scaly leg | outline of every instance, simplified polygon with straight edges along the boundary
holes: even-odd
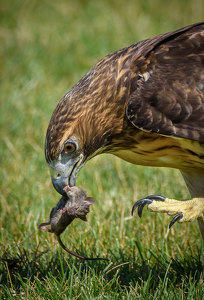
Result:
[[[141,218],[143,207],[147,204],[150,211],[166,213],[170,215],[176,215],[170,223],[169,227],[171,227],[176,221],[181,222],[189,222],[198,219],[199,226],[204,242],[204,171],[203,169],[199,172],[187,172],[181,171],[192,198],[191,200],[181,201],[173,199],[169,199],[162,196],[155,195],[147,197],[136,202],[132,210],[132,214],[138,206],[138,214]]]
[[[172,220],[170,223],[169,228],[177,221],[180,222],[190,222],[196,219],[197,219],[204,223],[204,198],[194,198],[190,200],[182,201],[166,198],[162,196],[155,195],[151,195],[136,202],[133,207],[132,211],[132,215],[137,206],[138,208],[138,214],[141,218],[142,214],[142,210],[146,204],[148,205],[148,209],[153,212],[159,212],[166,213],[169,215],[176,215]]]

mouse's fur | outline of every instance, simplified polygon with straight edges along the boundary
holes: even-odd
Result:
[[[45,223],[41,223],[39,226],[40,229],[53,233],[56,235],[59,243],[65,251],[79,258],[86,260],[107,260],[102,258],[89,258],[79,255],[65,247],[61,240],[60,235],[66,228],[75,218],[79,218],[83,220],[83,221],[87,221],[86,216],[89,211],[89,206],[95,202],[94,198],[87,197],[86,192],[79,188],[75,186],[71,187],[64,187],[66,194],[62,196],[56,206],[51,210],[50,217],[50,221]],[[50,224],[50,229],[46,226]]]

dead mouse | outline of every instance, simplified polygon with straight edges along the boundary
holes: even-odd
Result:
[[[90,258],[83,256],[79,255],[76,253],[68,249],[63,243],[60,237],[60,235],[66,228],[75,218],[79,218],[84,221],[87,221],[86,216],[89,211],[89,206],[93,204],[96,201],[92,198],[87,196],[85,191],[75,186],[71,187],[67,186],[64,189],[67,194],[62,196],[56,206],[51,210],[50,217],[50,221],[45,223],[41,223],[39,226],[40,229],[53,233],[56,235],[59,243],[63,249],[72,255],[76,256],[78,258],[85,260],[108,260],[104,258]],[[45,227],[50,224],[50,228]]]

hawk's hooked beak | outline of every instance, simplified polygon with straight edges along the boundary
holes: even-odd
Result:
[[[51,166],[50,164],[50,169],[51,177],[53,185],[57,192],[61,194],[61,195],[66,194],[64,190],[65,186],[70,186],[70,187],[75,185],[77,176],[79,171],[84,164],[84,156],[85,155],[81,154],[75,158],[72,158],[66,161],[66,159],[60,157],[57,161],[53,162]]]

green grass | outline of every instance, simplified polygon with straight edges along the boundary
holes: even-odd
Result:
[[[83,262],[63,252],[52,235],[38,230],[37,225],[48,220],[50,211],[60,197],[52,187],[43,151],[46,129],[53,110],[61,96],[89,70],[94,63],[107,54],[142,39],[202,20],[204,13],[204,4],[202,0],[184,1],[173,0],[168,2],[160,0],[147,1],[62,1],[7,0],[1,2],[0,19],[0,73],[1,96],[0,121],[0,155],[1,171],[0,184],[1,188],[0,245],[1,249],[0,266],[0,299],[170,299],[201,299],[203,294],[202,264],[200,259],[202,244],[196,222],[189,224],[175,224],[165,240],[167,228],[171,218],[165,215],[150,214],[145,208],[142,220],[135,215],[133,219],[125,220],[136,200],[149,194],[160,194],[181,199],[189,198],[189,194],[178,171],[174,170],[135,166],[108,155],[102,155],[90,161],[80,173],[77,184],[86,190],[89,196],[93,196],[97,201],[91,208],[87,223],[77,220],[66,230],[62,237],[66,245],[79,253],[89,256],[100,256],[109,258],[111,262]]]

